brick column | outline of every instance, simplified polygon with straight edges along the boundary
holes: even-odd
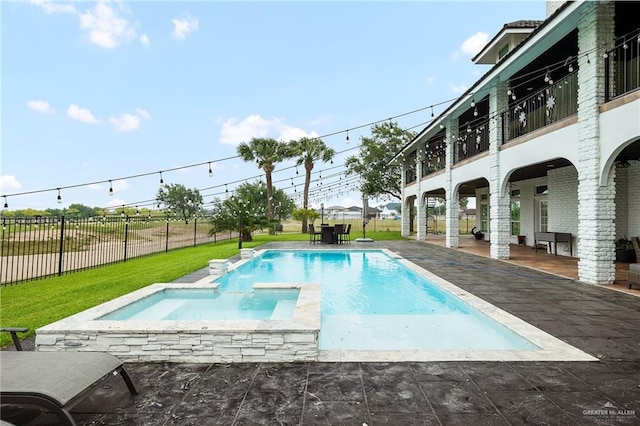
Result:
[[[578,76],[578,138],[579,154],[577,167],[578,173],[578,272],[580,280],[588,283],[601,284],[612,283],[615,279],[615,196],[614,171],[605,185],[601,186],[599,180],[599,168],[601,157],[599,142],[599,105],[604,102],[605,84],[603,55],[607,46],[613,46],[614,32],[614,2],[584,2],[578,26],[579,67]]]
[[[404,237],[408,237],[410,234],[410,209],[407,205],[407,199],[411,197],[407,195],[407,191],[405,189],[406,184],[405,175],[405,171],[407,166],[408,165],[403,155],[401,159],[403,165],[402,169],[401,178],[402,198],[401,213],[401,235]]]
[[[502,113],[508,105],[506,84],[502,82],[495,85],[490,89],[489,102],[489,114],[493,119],[489,119],[489,156],[490,162],[489,179],[490,195],[489,199],[490,221],[489,225],[490,237],[490,254],[493,259],[508,259],[510,255],[511,225],[510,194],[508,189],[502,194],[502,183],[500,175],[500,147],[502,143]]]
[[[452,179],[452,170],[458,132],[458,120],[449,120],[446,124],[446,142],[445,171],[446,181],[445,185],[446,197],[445,201],[446,211],[445,223],[446,225],[446,234],[445,238],[446,246],[450,248],[457,248],[459,245],[459,206],[458,193],[455,189],[456,184]]]
[[[425,240],[427,235],[426,205],[422,197],[421,183],[422,177],[422,164],[425,154],[421,146],[417,148],[416,163],[416,172],[417,198],[416,203],[417,207],[416,218],[416,240]]]

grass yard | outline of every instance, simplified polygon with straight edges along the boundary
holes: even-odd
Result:
[[[30,330],[27,336],[34,334],[35,329],[51,323],[154,283],[161,282],[170,282],[180,277],[207,266],[208,260],[215,258],[228,258],[238,254],[237,239],[175,250],[165,253],[156,254],[94,269],[70,273],[62,276],[27,282],[0,288],[0,327],[28,327]],[[275,235],[259,234],[254,236],[254,241],[242,243],[244,248],[253,248],[272,241],[308,241],[308,235],[289,231],[285,226],[285,232]],[[366,235],[376,240],[403,239],[398,231],[374,232],[368,229]],[[4,347],[12,342],[8,333],[1,333],[0,346]],[[362,236],[362,231],[352,227],[351,240]]]

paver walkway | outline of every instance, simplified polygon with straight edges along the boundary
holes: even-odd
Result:
[[[81,425],[349,425],[454,425],[547,424],[551,425],[620,424],[640,424],[640,299],[634,296],[489,259],[414,241],[387,241],[368,244],[351,243],[347,248],[387,248],[474,294],[598,358],[599,362],[436,362],[414,363],[302,363],[280,364],[186,365],[161,363],[129,364],[128,368],[140,390],[140,395],[131,399],[119,380],[111,381],[74,410]],[[50,415],[8,409],[2,419],[32,425],[52,424]],[[270,248],[314,248],[306,243],[271,243]],[[198,274],[183,280],[198,280]]]

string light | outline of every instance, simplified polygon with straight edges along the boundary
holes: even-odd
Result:
[[[209,169],[208,174],[209,172],[209,177],[212,177],[213,175],[213,171],[211,166],[211,162],[209,162],[208,165],[209,165]]]
[[[347,130],[346,133],[346,143],[349,144],[349,130]]]
[[[60,188],[57,188],[58,192],[57,199],[57,203],[60,204],[62,203],[61,193],[60,192]]]
[[[109,180],[109,186],[110,184],[109,190],[108,192],[109,196],[113,196],[114,194],[112,183],[112,182],[113,181]]]
[[[162,173],[162,171],[159,172],[160,176],[160,183],[161,185],[164,184]]]
[[[434,118],[434,114],[433,105],[431,108],[431,118]]]
[[[472,108],[475,107],[476,103],[475,105],[475,101],[476,100],[472,99],[471,106]]]
[[[4,196],[4,209],[8,209],[8,205],[7,198],[8,197]]]

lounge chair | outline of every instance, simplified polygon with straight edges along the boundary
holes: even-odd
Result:
[[[40,406],[56,414],[62,424],[72,426],[76,424],[70,412],[73,407],[92,392],[98,384],[113,374],[120,374],[132,395],[138,394],[136,388],[125,369],[121,360],[110,354],[99,352],[44,352],[15,350],[17,351],[0,351],[0,399],[2,404],[19,404]],[[15,339],[16,331],[9,331]]]

